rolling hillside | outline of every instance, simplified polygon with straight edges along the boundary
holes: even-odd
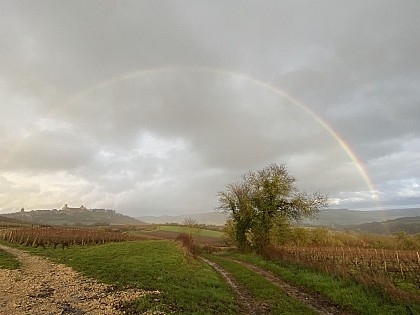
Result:
[[[317,219],[311,220],[304,220],[302,223],[309,225],[332,227],[347,225],[356,225],[365,223],[378,222],[390,220],[393,220],[404,217],[413,217],[420,216],[420,208],[412,208],[410,209],[381,210],[365,211],[342,209],[330,209],[322,211],[319,215]],[[195,220],[200,224],[217,225],[224,225],[228,216],[222,213],[216,212],[209,212],[205,213],[201,213],[169,216],[138,216],[137,219],[152,224],[156,224],[175,223],[182,224],[186,218],[191,218]]]
[[[0,217],[0,228],[3,227],[7,227],[26,226],[31,226],[34,225],[30,222],[19,220],[3,216],[2,214]]]
[[[69,208],[71,210],[36,210],[16,212],[17,213],[1,214],[5,218],[18,220],[47,225],[68,225],[72,226],[79,225],[132,225],[145,224],[144,222],[128,216],[118,213],[113,210],[95,209],[90,210],[85,208],[81,210],[78,208],[73,209]]]
[[[379,234],[392,234],[400,232],[404,232],[408,234],[413,234],[420,233],[420,216],[415,217],[407,217],[399,218],[394,220],[390,220],[378,222],[365,223],[357,225],[337,226],[338,229],[352,230],[356,231],[372,233]]]
[[[411,208],[407,209],[376,210],[369,211],[365,211],[342,209],[330,209],[322,211],[316,220],[304,220],[303,223],[311,225],[333,227],[347,225],[355,225],[374,222],[379,222],[406,217],[413,217],[420,216],[420,208]]]
[[[216,212],[209,212],[207,213],[189,214],[174,216],[166,216],[168,215],[160,216],[141,216],[135,218],[147,223],[154,224],[158,224],[173,223],[182,224],[186,218],[190,218],[196,220],[199,224],[214,225],[224,225],[226,221],[227,217],[225,214]]]

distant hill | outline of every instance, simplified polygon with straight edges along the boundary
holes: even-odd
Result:
[[[2,216],[0,216],[0,227],[8,227],[27,226],[31,226],[34,225],[30,222],[19,220]]]
[[[55,209],[51,210],[35,210],[19,212],[7,214],[2,214],[3,217],[41,224],[58,225],[89,225],[106,224],[113,225],[154,223],[155,224],[175,223],[182,224],[186,218],[191,218],[195,220],[200,224],[215,225],[224,225],[228,216],[225,213],[213,212],[167,216],[141,216],[134,218],[115,212],[115,210],[97,209],[87,209],[83,207],[77,208],[70,208],[65,206],[60,210]],[[304,220],[303,223],[307,225],[333,227],[350,229],[363,230],[363,227],[355,227],[358,225],[368,223],[389,221],[406,217],[415,217],[420,216],[420,208],[411,208],[409,209],[375,210],[371,211],[364,211],[344,209],[330,209],[322,211],[316,220]]]
[[[52,209],[54,210],[40,210],[22,211],[14,213],[2,214],[1,216],[6,218],[35,223],[47,225],[68,225],[72,226],[77,225],[130,225],[145,224],[144,222],[128,216],[115,212],[115,210],[99,209],[88,209],[84,207],[76,208],[70,208],[65,205],[62,210]]]
[[[400,232],[404,232],[408,234],[413,234],[420,233],[420,215],[415,217],[406,217],[398,218],[394,220],[390,220],[379,222],[364,223],[359,225],[337,226],[338,229],[352,230],[356,231],[372,233],[379,234],[391,234]]]
[[[386,221],[387,220],[392,220],[403,217],[413,217],[420,216],[420,208],[412,208],[408,209],[378,210],[368,211],[364,211],[344,209],[330,209],[322,211],[319,215],[317,219],[311,220],[304,220],[303,223],[308,225],[332,227],[341,226],[356,225],[365,223]],[[154,224],[177,223],[182,224],[186,218],[191,218],[196,220],[199,224],[218,225],[224,225],[228,217],[226,214],[217,212],[207,212],[209,213],[190,214],[169,216],[165,215],[161,216],[140,216],[136,218],[147,223]]]
[[[226,221],[227,217],[224,213],[212,212],[207,213],[191,214],[172,216],[163,215],[165,216],[141,216],[136,218],[147,223],[153,224],[157,224],[174,223],[182,224],[186,218],[190,218],[196,220],[199,224],[214,225],[224,225]]]
[[[387,221],[388,220],[393,220],[404,217],[413,217],[420,216],[420,208],[411,208],[407,209],[376,210],[369,211],[365,211],[342,209],[330,209],[322,211],[316,220],[304,220],[303,223],[311,225],[332,227],[337,226],[356,225],[366,223]]]

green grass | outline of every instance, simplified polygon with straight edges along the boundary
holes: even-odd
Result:
[[[160,227],[159,225],[159,229],[163,231],[177,232],[182,233],[192,233],[193,235],[197,235],[211,237],[223,237],[224,233],[220,231],[198,228],[191,228],[183,226],[182,226],[161,225]]]
[[[394,301],[377,290],[367,288],[359,283],[349,280],[332,276],[328,274],[316,272],[306,268],[280,262],[267,261],[260,257],[255,255],[247,255],[235,253],[228,253],[229,257],[236,258],[256,265],[267,270],[271,271],[287,281],[306,287],[318,292],[343,308],[352,310],[359,314],[376,314],[381,315],[390,314],[411,314],[405,304]],[[412,314],[420,314],[420,304],[409,304]]]
[[[50,257],[57,261],[64,263],[89,276],[121,288],[134,287],[150,290],[159,290],[161,295],[149,295],[135,302],[129,309],[136,314],[149,310],[160,312],[183,314],[237,314],[239,309],[235,302],[234,294],[222,278],[209,266],[184,254],[183,249],[175,241],[137,241],[135,242],[113,243],[95,246],[76,246],[65,250],[48,248],[48,249],[24,247],[24,249],[33,253]],[[256,273],[239,264],[224,258],[224,255],[251,263],[279,275],[282,279],[311,289],[321,294],[343,308],[352,311],[356,314],[412,314],[420,314],[420,305],[412,303],[408,306],[393,300],[378,290],[368,288],[356,282],[297,266],[273,261],[267,261],[256,255],[246,255],[235,252],[228,252],[208,256],[229,272],[258,300],[267,302],[272,310],[272,314],[310,314],[314,312],[300,303],[286,296],[282,290]],[[19,264],[13,256],[0,250],[0,268],[18,268]],[[7,245],[22,248],[16,244]]]
[[[318,314],[301,302],[294,299],[286,295],[286,294],[283,290],[260,275],[237,263],[214,255],[208,255],[208,258],[214,261],[230,273],[244,287],[258,300],[265,303],[269,303],[271,314]]]
[[[121,287],[135,287],[150,290],[159,290],[162,294],[147,296],[139,300],[130,309],[136,314],[149,310],[187,314],[237,314],[238,310],[233,293],[226,283],[213,269],[202,262],[185,255],[178,243],[171,241],[137,241],[135,242],[113,243],[96,246],[74,247],[65,250],[43,249],[29,249],[31,252],[47,256],[66,264],[87,275],[103,282]]]
[[[19,268],[20,264],[16,258],[11,254],[5,251],[0,249],[0,269],[15,269]]]

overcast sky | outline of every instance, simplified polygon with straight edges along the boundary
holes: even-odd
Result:
[[[111,208],[131,216],[209,212],[217,205],[217,192],[249,170],[257,170],[271,163],[285,163],[301,189],[329,194],[332,208],[369,209],[420,206],[420,4],[419,0],[371,1],[102,1],[2,1],[0,7],[0,214],[19,210],[60,208],[64,205]]]

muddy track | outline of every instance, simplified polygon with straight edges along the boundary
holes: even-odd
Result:
[[[269,306],[256,300],[248,291],[236,282],[229,272],[225,270],[220,266],[214,262],[202,257],[201,258],[202,260],[212,267],[222,276],[238,297],[238,302],[241,308],[241,314],[259,315],[270,314]]]
[[[19,269],[12,270],[0,269],[0,314],[9,314],[20,315],[35,314],[39,315],[52,314],[124,314],[120,307],[124,303],[138,298],[147,294],[159,294],[159,292],[148,292],[136,289],[131,289],[122,291],[84,276],[67,266],[52,262],[44,258],[32,255],[20,250],[0,245],[0,249],[7,251],[17,257],[21,264]]]
[[[301,301],[307,305],[314,310],[322,314],[332,315],[339,314],[346,314],[350,315],[355,313],[343,309],[321,295],[306,288],[288,283],[278,277],[278,276],[271,272],[263,269],[252,264],[242,261],[230,258],[225,257],[225,258],[240,264],[249,269],[262,276],[266,279],[271,282],[285,291],[287,295]]]

